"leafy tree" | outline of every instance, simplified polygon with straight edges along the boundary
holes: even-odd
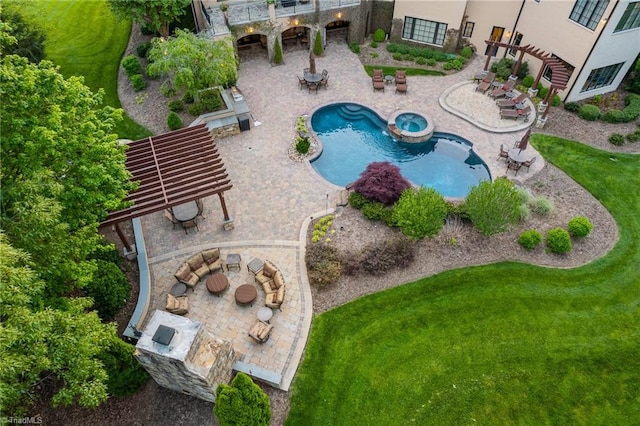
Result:
[[[0,180],[2,190],[0,222],[13,246],[28,252],[33,260],[33,267],[47,284],[46,291],[48,296],[61,295],[76,287],[81,287],[90,281],[95,266],[85,260],[98,240],[97,226],[109,211],[124,207],[122,201],[134,186],[125,167],[125,148],[118,144],[112,131],[117,120],[121,118],[121,111],[102,106],[102,96],[91,92],[78,77],[64,78],[49,60],[32,65],[23,57],[11,55],[3,58],[0,73],[0,118],[2,122]]]
[[[93,279],[84,289],[87,296],[91,297],[94,302],[94,306],[100,318],[104,320],[111,320],[125,304],[130,292],[130,284],[123,272],[116,264],[102,260],[94,260],[97,267],[93,275]]]
[[[3,55],[9,55],[14,54],[25,57],[30,61],[36,63],[44,58],[44,48],[45,34],[39,27],[32,23],[27,23],[19,11],[10,6],[9,8],[5,7],[4,9],[0,8],[0,21],[6,24],[7,35],[11,36],[15,41],[6,44],[4,40],[0,41]]]
[[[394,207],[393,213],[395,222],[400,228],[403,234],[415,239],[421,239],[425,237],[432,237],[438,234],[444,224],[448,211],[446,202],[442,195],[432,188],[421,187],[417,190],[412,188],[405,190]]]
[[[400,197],[403,191],[411,186],[409,182],[402,176],[398,167],[388,162],[375,162],[368,165],[366,169],[354,183],[353,190],[360,193],[369,200],[373,201],[377,201],[385,205],[390,205],[396,202]]]
[[[167,76],[169,83],[174,90],[183,92],[193,97],[201,90],[216,86],[231,87],[237,80],[238,76],[237,69],[238,65],[231,38],[213,41],[199,37],[187,31],[177,30],[176,36],[168,39],[154,39],[148,57],[151,63],[147,67],[147,74],[152,77]]]
[[[0,302],[3,306],[0,327],[0,385],[3,410],[14,414],[23,413],[39,383],[57,379],[58,386],[52,400],[53,405],[68,405],[76,402],[83,406],[94,407],[107,399],[106,383],[107,375],[98,357],[107,341],[116,337],[115,326],[102,324],[95,312],[86,312],[91,304],[90,298],[60,299],[59,308],[45,307],[43,303],[45,284],[37,275],[27,254],[11,246],[4,234],[0,232]]]
[[[518,222],[520,214],[519,209],[521,202],[520,196],[512,182],[505,178],[498,178],[494,182],[484,181],[472,188],[464,204],[463,208],[470,218],[476,228],[483,234],[487,236],[506,231],[509,226]]]
[[[241,426],[248,425],[259,426],[263,425],[268,426],[271,416],[271,410],[269,398],[260,387],[253,382],[249,376],[239,371],[232,381],[230,385],[220,384],[216,391],[216,402],[214,408],[214,414],[217,416],[221,426]]]
[[[163,37],[169,37],[169,24],[177,20],[185,14],[185,9],[191,2],[191,0],[109,0],[110,6],[115,15],[123,19],[130,19],[138,23],[143,24],[158,33]]]

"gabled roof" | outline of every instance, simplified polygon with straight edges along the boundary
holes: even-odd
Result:
[[[126,167],[131,174],[131,180],[139,182],[139,187],[125,199],[133,204],[130,207],[110,213],[101,225],[111,225],[158,211],[180,204],[214,194],[219,194],[232,188],[223,162],[205,124],[194,126],[132,142],[128,144]]]

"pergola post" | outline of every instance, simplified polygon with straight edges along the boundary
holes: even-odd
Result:
[[[520,55],[513,69],[512,74],[510,77],[510,80],[517,80],[517,74],[522,63],[524,55],[526,54],[525,50],[520,50]]]
[[[484,67],[483,71],[488,71],[490,62],[492,55],[491,53],[495,45],[495,51],[497,51],[497,47],[493,42],[489,44],[489,48],[487,54],[487,58]]]
[[[223,217],[224,219],[223,224],[223,228],[226,230],[230,230],[234,229],[233,219],[230,217],[227,209],[226,204],[224,197],[224,193],[223,192],[219,192],[218,194],[223,212]]]

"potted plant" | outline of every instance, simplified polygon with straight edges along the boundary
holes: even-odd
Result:
[[[276,3],[276,0],[266,0],[267,5],[271,5]]]
[[[219,6],[219,7],[222,12],[226,12],[228,10],[228,6],[227,3],[221,3]]]

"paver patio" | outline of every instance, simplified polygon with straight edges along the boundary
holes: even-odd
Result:
[[[304,51],[285,52],[283,66],[271,66],[263,56],[241,62],[238,84],[253,114],[262,124],[238,135],[216,141],[233,186],[224,196],[235,225],[233,230],[223,231],[222,214],[218,198],[214,196],[204,199],[204,220],[198,221],[199,231],[186,234],[172,225],[161,212],[140,218],[148,253],[152,287],[152,305],[149,312],[164,307],[167,292],[175,282],[173,274],[181,262],[195,252],[212,247],[220,247],[223,255],[234,252],[242,255],[241,271],[227,273],[231,288],[220,298],[208,293],[202,280],[189,296],[191,306],[187,317],[203,322],[212,334],[232,342],[236,351],[244,355],[244,361],[283,376],[281,388],[288,389],[301,357],[308,334],[312,315],[311,297],[304,262],[305,227],[311,216],[316,216],[334,207],[341,189],[319,177],[307,162],[295,163],[288,158],[288,149],[294,138],[296,118],[325,103],[343,101],[359,102],[387,116],[398,109],[424,111],[434,122],[436,131],[455,133],[473,142],[475,151],[486,161],[494,179],[505,174],[506,164],[496,159],[500,144],[510,147],[524,134],[525,130],[509,133],[493,133],[485,131],[443,109],[439,104],[439,98],[445,90],[464,80],[468,80],[482,68],[483,60],[478,58],[460,73],[442,77],[409,77],[407,96],[395,94],[393,90],[373,93],[371,82],[357,56],[351,53],[345,42],[328,44],[325,56],[316,59],[317,68],[329,70],[330,84],[327,90],[321,89],[315,94],[298,88],[297,77],[308,64],[308,53]],[[282,312],[276,312],[271,322],[274,326],[271,340],[260,346],[246,334],[256,320],[257,309],[264,305],[264,292],[258,287],[258,298],[251,307],[241,307],[234,304],[233,291],[240,285],[254,281],[245,264],[255,257],[272,260],[283,272],[287,288]],[[526,179],[542,167],[544,162],[538,161],[529,172],[518,174],[517,179]],[[532,147],[531,156],[537,155]]]

